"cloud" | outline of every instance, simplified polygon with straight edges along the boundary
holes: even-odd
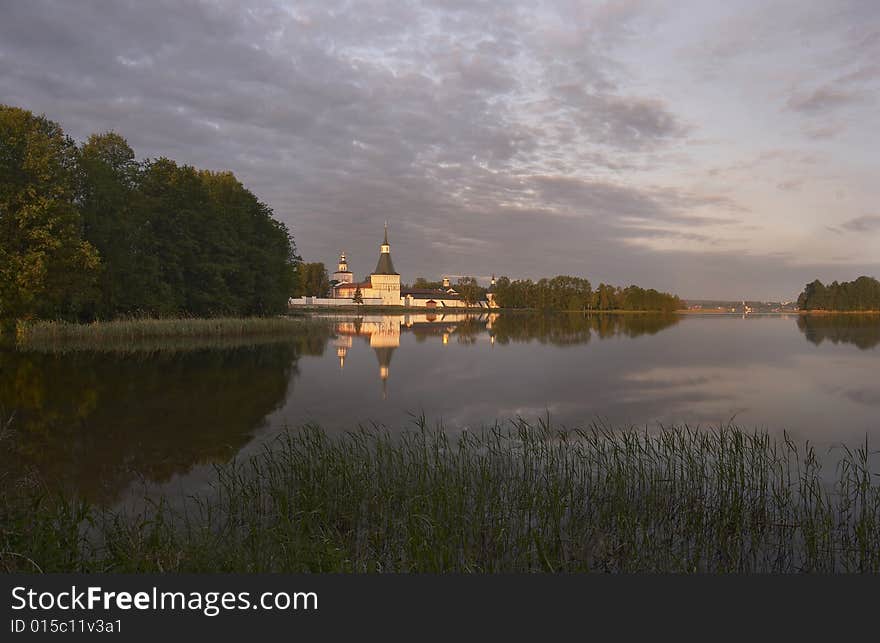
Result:
[[[802,179],[788,179],[777,184],[777,189],[785,191],[795,191],[800,189],[804,182]]]
[[[768,298],[805,283],[792,264],[802,237],[767,236],[764,225],[786,220],[775,212],[812,206],[792,182],[804,159],[813,159],[817,174],[841,154],[835,128],[857,130],[844,107],[871,97],[877,43],[868,29],[872,7],[800,10],[793,17],[799,34],[772,38],[781,20],[761,3],[738,10],[740,28],[716,49],[709,62],[717,72],[711,83],[662,57],[673,42],[693,52],[693,40],[727,24],[725,3],[697,3],[680,12],[653,2],[527,2],[302,0],[298,2],[60,1],[7,2],[0,25],[0,95],[3,101],[48,114],[77,139],[112,128],[126,137],[140,157],[166,156],[201,167],[232,170],[291,227],[302,256],[327,262],[344,246],[358,275],[373,267],[383,221],[389,219],[395,264],[404,274],[578,274],[615,283],[632,282],[709,297],[716,288]],[[779,111],[766,92],[726,73],[739,64],[758,76],[754,55],[775,56],[776,47],[833,32],[828,54],[841,58],[820,75],[809,60],[795,70],[766,66],[776,86],[820,88],[784,95],[792,109]],[[838,220],[858,220],[868,188],[841,180],[848,197]],[[859,177],[874,155],[846,154]],[[869,131],[877,122],[867,113],[857,127]],[[754,196],[761,181],[773,197]]]
[[[874,215],[865,215],[847,221],[841,224],[840,227],[851,232],[869,232],[877,230],[880,230],[880,216]]]
[[[832,138],[845,131],[846,127],[844,124],[837,123],[835,124],[814,124],[807,126],[803,129],[804,134],[809,138],[815,140],[828,139]]]
[[[793,111],[810,114],[824,113],[842,107],[863,101],[862,95],[856,92],[830,86],[825,86],[806,93],[797,92],[792,94],[787,101],[787,107]]]
[[[661,100],[639,97],[614,95],[601,92],[591,92],[579,85],[563,85],[552,88],[556,103],[551,106],[561,111],[579,131],[592,141],[630,150],[637,150],[655,147],[668,140],[684,137],[689,129]]]
[[[854,390],[849,390],[844,393],[845,397],[855,403],[871,406],[875,406],[880,407],[880,390],[876,389],[858,389]]]

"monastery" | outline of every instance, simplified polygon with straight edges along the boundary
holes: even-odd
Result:
[[[345,251],[340,254],[336,272],[331,276],[331,290],[329,298],[305,297],[289,300],[289,306],[320,306],[329,307],[361,305],[435,309],[452,308],[496,308],[493,291],[495,284],[494,275],[486,298],[469,306],[464,302],[447,277],[443,277],[442,288],[434,289],[401,288],[400,274],[395,270],[391,256],[387,224],[376,268],[364,281],[355,281],[354,274],[349,268]]]

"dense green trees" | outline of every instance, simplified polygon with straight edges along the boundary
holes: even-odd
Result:
[[[485,290],[479,286],[476,279],[472,277],[460,277],[455,287],[456,292],[460,295],[462,301],[468,306],[474,305],[483,298],[485,294]]]
[[[95,283],[100,263],[97,250],[82,236],[82,217],[76,204],[78,164],[78,151],[73,141],[53,122],[20,109],[0,106],[0,320],[60,315],[66,317],[77,316],[95,296]]]
[[[330,282],[328,277],[328,273],[323,262],[316,262],[312,263],[300,263],[297,268],[297,289],[294,296],[323,297],[329,296]]]
[[[285,311],[287,299],[295,290],[297,257],[288,228],[273,218],[271,209],[256,198],[231,173],[202,171],[164,158],[139,162],[124,138],[113,132],[93,135],[79,149],[57,124],[21,109],[0,105],[0,319],[35,318],[92,319],[136,315],[260,315]]]
[[[139,182],[140,167],[132,150],[121,136],[114,133],[92,135],[80,150],[79,169],[79,203],[84,234],[99,252],[102,266],[97,296],[91,300],[88,312],[94,317],[111,317],[115,314],[134,313],[143,303],[133,298],[142,295],[146,290],[146,283],[138,283],[146,272],[145,257],[138,257],[136,251],[143,248],[143,239],[136,238],[139,233],[143,236],[144,226],[135,222],[134,196]]]
[[[429,289],[438,290],[443,287],[443,281],[430,281],[423,277],[417,277],[412,286],[412,288],[421,289]]]
[[[805,289],[798,298],[798,307],[803,310],[843,311],[847,312],[870,311],[880,311],[880,281],[866,276],[862,276],[851,282],[833,282],[827,286],[820,281],[816,280],[806,285]]]
[[[651,289],[644,289],[634,285],[621,289],[601,283],[594,292],[588,280],[569,276],[559,276],[549,279],[512,281],[506,276],[498,279],[494,290],[497,303],[503,308],[523,308],[565,310],[593,310],[604,311],[611,310],[672,312],[683,307],[681,300],[676,296]]]

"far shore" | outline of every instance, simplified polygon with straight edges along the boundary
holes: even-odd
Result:
[[[446,307],[433,309],[393,306],[340,306],[336,307],[298,307],[283,314],[267,317],[177,318],[158,318],[128,319],[82,323],[45,320],[21,321],[15,323],[13,332],[4,334],[1,339],[8,342],[12,340],[17,347],[30,347],[50,343],[84,342],[105,343],[166,338],[243,338],[290,334],[292,322],[313,318],[318,314],[394,314],[403,315],[422,314],[429,315],[462,314],[481,315],[488,314],[571,313],[595,315],[738,315],[742,315],[741,311],[707,309],[699,310],[688,309],[672,311],[594,310],[548,310],[521,308]],[[880,310],[855,311],[798,310],[773,312],[750,312],[750,316],[786,315],[819,316],[880,316]]]
[[[815,310],[793,310],[789,311],[748,312],[748,316],[787,315],[801,315],[805,316],[812,315],[832,316],[833,315],[853,315],[857,316],[862,315],[867,316],[876,315],[880,315],[880,310],[858,311],[837,311]],[[744,313],[741,311],[717,310],[713,309],[693,310],[689,309],[687,310],[678,310],[675,314],[698,315],[733,315],[740,316]]]
[[[802,315],[880,315],[880,310],[854,311],[838,311],[816,310],[800,310],[795,312]]]

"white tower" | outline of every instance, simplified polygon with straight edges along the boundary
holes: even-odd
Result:
[[[339,258],[337,271],[333,274],[332,279],[340,283],[353,283],[354,279],[353,273],[349,269],[347,262],[345,251],[342,251]]]
[[[496,276],[492,273],[490,284],[486,294],[487,303],[490,308],[495,308],[499,307],[495,299],[495,291],[497,284]],[[494,345],[494,334],[491,339]]]
[[[400,285],[400,275],[395,270],[391,258],[387,232],[387,222],[385,228],[384,240],[380,247],[380,254],[376,269],[370,276],[372,288],[381,297],[382,305],[401,306]]]

